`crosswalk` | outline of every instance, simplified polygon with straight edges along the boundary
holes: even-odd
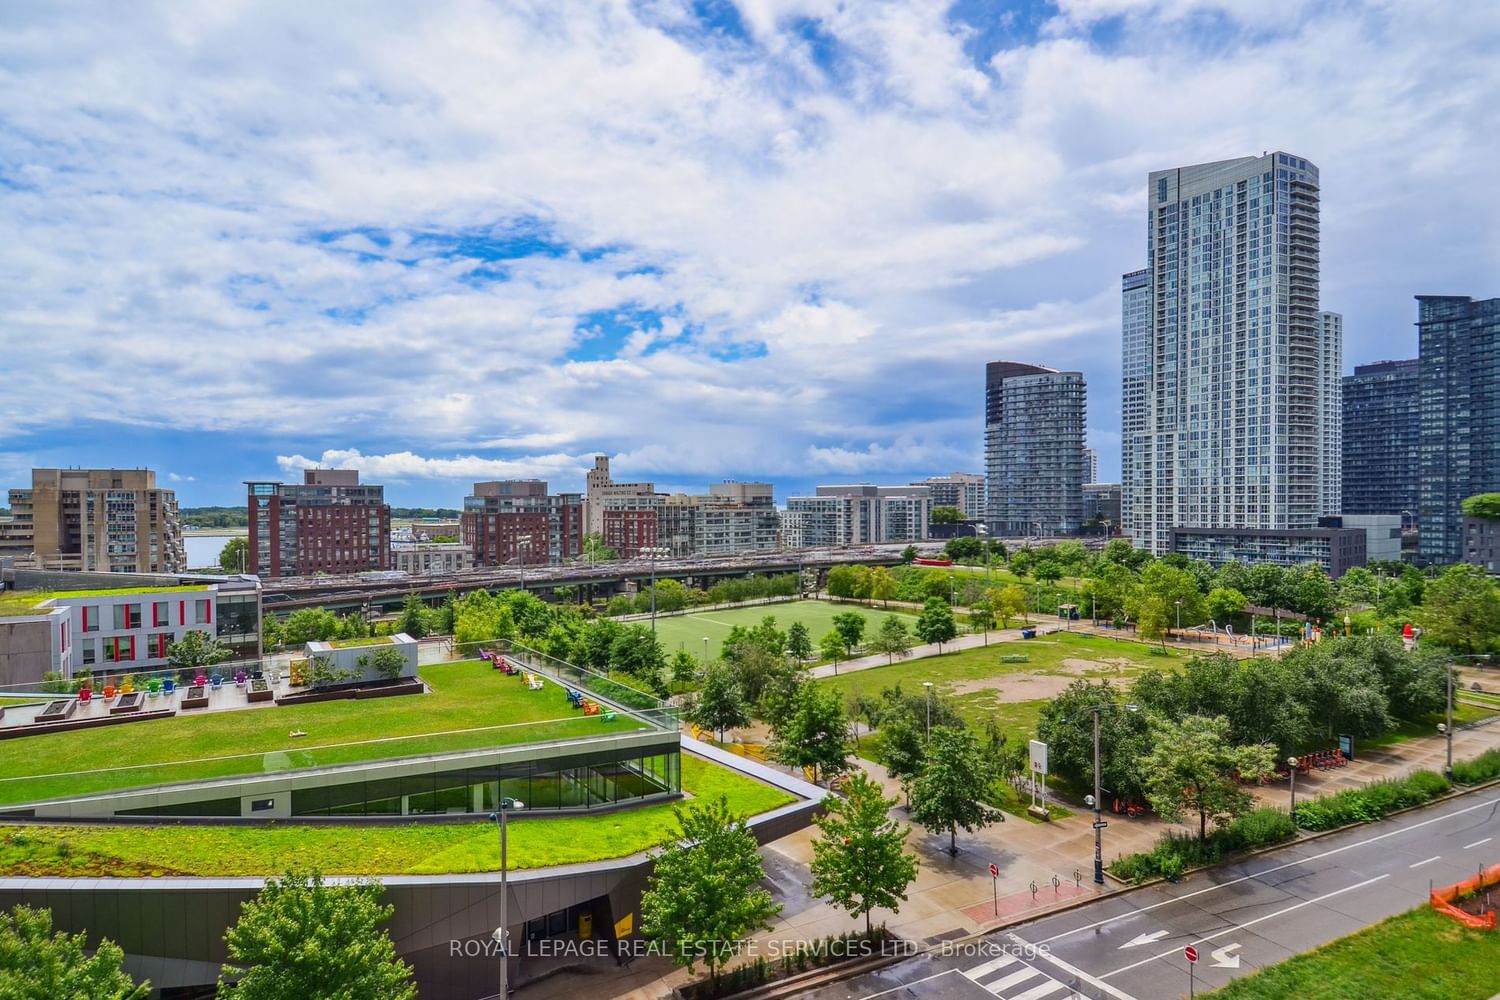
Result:
[[[1004,1000],[1067,1000],[1085,997],[1068,986],[1011,954],[1004,954],[972,968],[960,971],[962,975],[991,994]]]

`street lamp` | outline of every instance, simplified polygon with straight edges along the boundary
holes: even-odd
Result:
[[[651,627],[654,636],[656,629],[656,562],[658,558],[670,554],[670,550],[660,546],[647,546],[639,549],[639,554],[647,556],[650,562],[651,572],[651,599],[650,603],[651,613]]]
[[[496,938],[501,957],[499,999],[504,1000],[509,996],[508,983],[509,946],[508,933],[507,833],[506,813],[510,809],[525,808],[524,802],[516,799],[502,797],[499,801],[497,813],[492,813],[489,818],[497,822],[499,832],[501,855],[501,870],[500,926],[496,929]]]
[[[1175,600],[1176,610],[1176,628],[1177,632],[1181,633],[1181,612],[1182,600],[1180,599]]]
[[[1438,727],[1440,733],[1444,734],[1446,738],[1446,759],[1445,774],[1450,780],[1453,775],[1453,722],[1452,718],[1453,708],[1453,668],[1450,662],[1446,668],[1446,721]]]
[[[708,666],[709,656],[709,649],[710,637],[704,636],[702,638],[704,650],[703,659],[704,669],[706,670]]]
[[[1106,825],[1102,818],[1100,719],[1102,711],[1107,707],[1115,707],[1113,703],[1093,705],[1087,710],[1092,714],[1093,730],[1094,794],[1085,796],[1085,803],[1093,808],[1095,815],[1093,827],[1095,835],[1094,878],[1095,884],[1101,886],[1105,884],[1102,857],[1102,831]],[[1134,704],[1127,704],[1123,707],[1130,712],[1138,712],[1138,706]]]
[[[925,689],[926,711],[926,738],[930,743],[932,696],[932,690],[934,686],[933,682],[922,682]]]
[[[1295,777],[1298,765],[1298,758],[1295,756],[1288,756],[1287,763],[1289,767],[1290,781],[1290,791],[1291,797],[1290,814],[1295,828],[1296,821],[1295,818]]]
[[[987,525],[981,523],[976,525],[976,531],[979,536],[983,538],[983,542],[985,554],[986,586],[987,591],[991,585],[991,570],[989,533]]]

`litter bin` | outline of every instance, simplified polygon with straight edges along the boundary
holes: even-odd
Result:
[[[1036,632],[1034,628],[1024,628],[1021,632],[1021,637],[1028,640],[1035,638]]]
[[[579,914],[578,923],[578,935],[581,940],[588,940],[592,938],[592,924],[593,920],[592,913],[586,911]]]

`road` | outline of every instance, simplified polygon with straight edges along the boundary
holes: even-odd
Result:
[[[1061,1000],[1083,996],[1094,1000],[1152,1000],[1189,995],[1185,946],[1193,945],[1201,956],[1194,972],[1199,993],[1424,903],[1431,884],[1450,884],[1500,860],[1500,796],[1493,792],[1459,797],[1435,807],[1281,849],[1170,884],[1147,887],[987,936],[960,949],[957,945],[807,994],[817,1000],[940,998],[944,1000]],[[942,949],[942,942],[930,938],[927,945]]]

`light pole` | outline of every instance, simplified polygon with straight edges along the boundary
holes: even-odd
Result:
[[[703,663],[705,671],[707,670],[709,659],[709,649],[710,637],[704,636],[702,638],[704,650],[703,657]]]
[[[656,631],[656,562],[659,557],[669,554],[669,549],[659,546],[649,546],[640,548],[639,553],[647,556],[650,562],[651,572],[650,580],[651,584],[651,598],[650,602],[651,614],[651,625],[653,636]]]
[[[926,711],[926,738],[930,743],[932,695],[933,682],[922,682],[925,689]]]
[[[1182,601],[1178,598],[1175,602],[1176,608],[1176,629],[1179,634],[1181,631],[1181,611]]]
[[[991,571],[990,548],[989,533],[987,525],[979,523],[976,527],[976,531],[983,540],[985,554],[986,584],[986,591],[991,587]]]
[[[1288,756],[1287,763],[1289,767],[1291,803],[1289,815],[1291,816],[1295,829],[1295,777],[1298,765],[1298,758],[1295,756]]]
[[[489,819],[497,821],[499,833],[501,854],[501,870],[500,925],[496,932],[501,956],[499,1000],[506,1000],[509,994],[508,985],[509,944],[508,925],[507,838],[507,827],[506,814],[508,809],[526,807],[519,799],[499,798],[497,813],[491,814]]]
[[[1446,736],[1446,758],[1445,775],[1451,780],[1453,773],[1453,722],[1452,718],[1453,706],[1453,668],[1450,662],[1446,668],[1446,722],[1440,725],[1438,730]]]
[[[1119,707],[1114,705],[1098,704],[1087,709],[1092,714],[1093,732],[1094,790],[1092,795],[1085,796],[1085,803],[1093,808],[1095,816],[1093,827],[1095,835],[1094,884],[1101,886],[1105,885],[1102,857],[1102,831],[1106,825],[1102,818],[1101,753],[1100,726],[1101,714],[1106,707]],[[1132,712],[1138,711],[1138,706],[1131,704],[1125,704],[1125,710]]]
[[[1351,616],[1347,614],[1344,616],[1345,634],[1346,638],[1350,636],[1351,622]]]

